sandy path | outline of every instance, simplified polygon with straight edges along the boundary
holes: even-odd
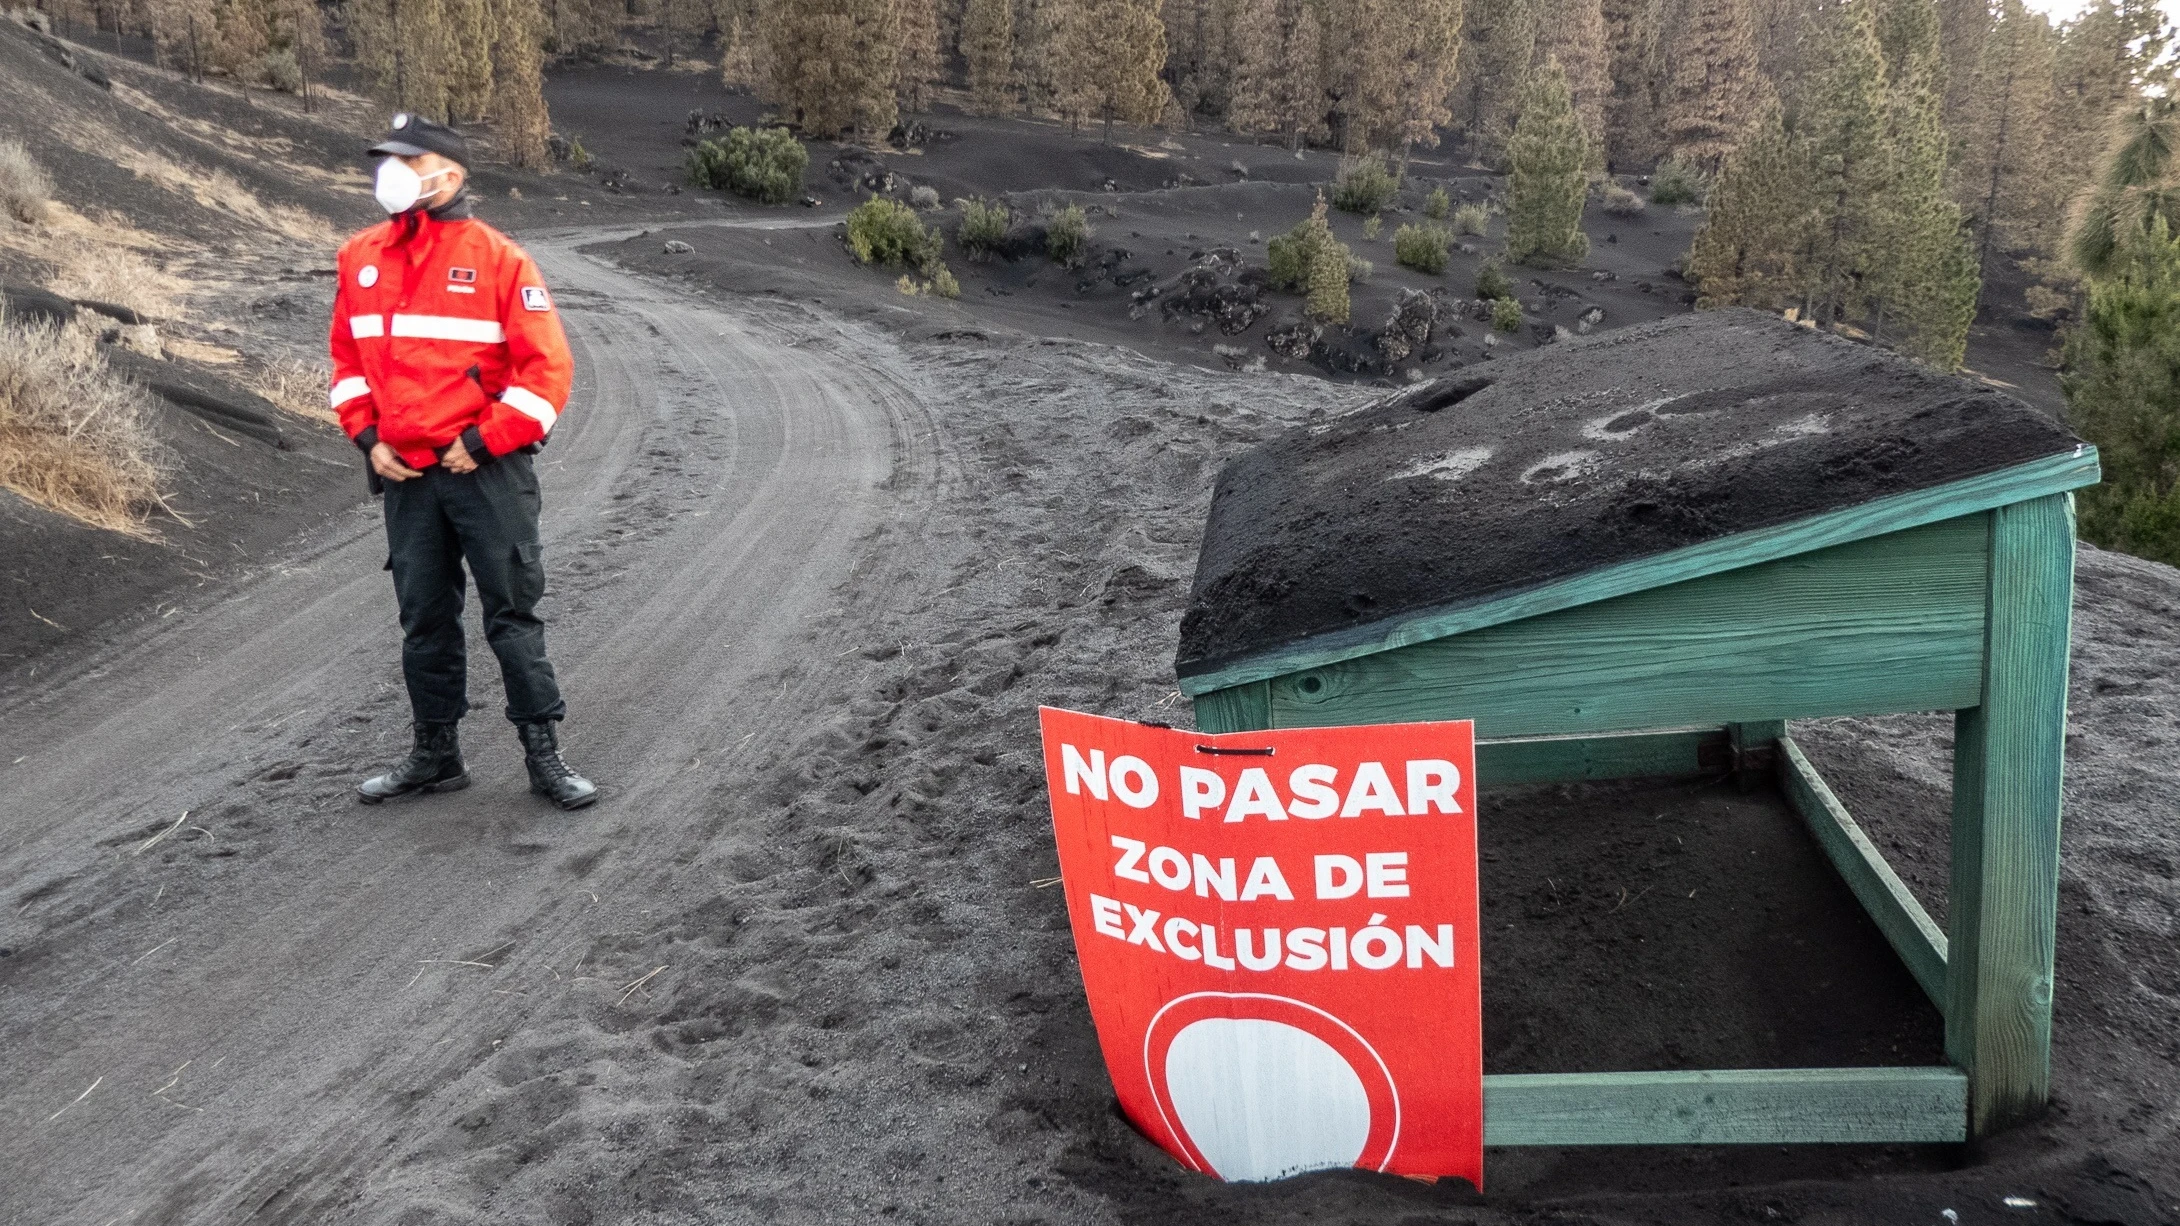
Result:
[[[374,506],[283,570],[131,641],[0,717],[0,875],[15,902],[0,920],[0,1006],[0,1221],[235,1221],[252,1213],[303,1221],[339,1203],[376,1161],[408,1103],[520,1029],[539,998],[509,993],[457,1010],[442,1007],[459,977],[534,960],[542,982],[578,982],[579,930],[644,921],[646,880],[705,840],[700,799],[760,733],[801,717],[825,660],[784,681],[781,667],[886,518],[911,512],[933,471],[913,389],[819,349],[882,344],[680,302],[573,252],[575,234],[531,243],[558,290],[580,365],[577,404],[542,457],[555,655],[571,698],[570,755],[604,781],[608,799],[578,822],[527,795],[511,736],[499,720],[496,676],[477,675],[467,749],[478,784],[461,796],[362,810],[341,795],[358,771],[399,751],[407,718]],[[140,855],[186,809],[190,818]]]

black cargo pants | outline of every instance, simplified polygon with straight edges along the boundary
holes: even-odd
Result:
[[[465,637],[461,619],[464,601],[464,562],[479,591],[486,636],[500,663],[507,697],[506,717],[517,724],[563,718],[565,710],[535,608],[545,588],[539,532],[540,494],[531,456],[518,452],[487,462],[469,474],[455,474],[435,464],[413,479],[384,482],[384,508],[392,570],[404,634],[403,667],[415,721],[452,722],[467,713]]]

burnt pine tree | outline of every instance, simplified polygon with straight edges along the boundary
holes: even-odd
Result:
[[[1439,143],[1438,129],[1451,123],[1454,115],[1447,104],[1461,47],[1463,0],[1413,0],[1400,8],[1394,27],[1397,43],[1392,106],[1383,119],[1387,142],[1398,146],[1397,178],[1404,177],[1410,152],[1417,146],[1434,147]]]
[[[898,109],[905,113],[921,113],[925,108],[926,89],[940,76],[938,16],[935,0],[895,0],[897,45],[894,87]]]
[[[1236,65],[1228,117],[1230,125],[1240,133],[1279,132],[1289,149],[1300,149],[1305,141],[1325,139],[1325,98],[1321,80],[1322,36],[1318,18],[1307,0],[1242,0],[1235,27]]]
[[[1606,105],[1604,155],[1608,164],[1633,164],[1654,159],[1660,151],[1654,128],[1654,61],[1660,24],[1661,0],[1605,0],[1601,7],[1609,60],[1610,93]]]
[[[1612,90],[1610,54],[1607,47],[1605,14],[1600,0],[1545,0],[1535,50],[1536,63],[1555,59],[1567,78],[1573,110],[1587,138],[1593,171],[1603,170],[1607,108]]]
[[[1749,0],[1685,0],[1680,17],[1660,53],[1666,67],[1659,106],[1667,154],[1713,173],[1738,142],[1743,127],[1760,113],[1770,88],[1759,70]]]
[[[1509,148],[1509,214],[1506,255],[1510,261],[1538,265],[1567,265],[1579,262],[1588,252],[1589,242],[1580,225],[1588,185],[1589,141],[1574,111],[1565,75],[1555,60],[1548,60],[1532,72]]]
[[[770,0],[765,10],[766,97],[777,104],[811,136],[830,140],[849,130],[882,136],[898,121],[893,87],[897,63],[897,20],[892,0]]]
[[[989,115],[1011,113],[1020,105],[1014,55],[1014,15],[1011,0],[968,0],[962,21],[959,49],[966,63],[972,110]]]
[[[493,55],[493,88],[491,110],[495,125],[495,140],[500,155],[515,166],[540,170],[549,164],[550,117],[542,91],[543,79],[545,18],[537,0],[492,0],[496,32]]]
[[[1458,80],[1454,99],[1456,118],[1475,157],[1485,165],[1503,165],[1530,69],[1537,36],[1537,0],[1467,0]]]

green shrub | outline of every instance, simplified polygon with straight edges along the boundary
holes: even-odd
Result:
[[[984,201],[980,198],[959,201],[962,212],[962,220],[956,236],[960,246],[974,258],[981,258],[1003,247],[1012,222],[1012,215],[1004,203]]]
[[[1311,215],[1288,232],[1271,238],[1267,245],[1271,287],[1275,289],[1307,292],[1320,250],[1330,249],[1336,252],[1339,266],[1348,269],[1351,279],[1353,256],[1346,244],[1339,242],[1330,229],[1324,200],[1320,197]]]
[[[1397,260],[1402,265],[1432,276],[1443,274],[1447,261],[1451,235],[1443,226],[1428,223],[1420,224],[1403,224],[1395,233],[1394,244]]]
[[[957,299],[960,295],[960,286],[958,280],[948,267],[942,263],[932,272],[929,291],[948,299]]]
[[[1641,196],[1615,182],[1607,181],[1603,186],[1600,193],[1601,206],[1605,212],[1614,217],[1625,218],[1639,217],[1645,212],[1646,204]]]
[[[1475,292],[1478,299],[1493,300],[1509,300],[1512,293],[1512,283],[1496,260],[1487,260],[1479,269],[1475,283]]]
[[[1347,264],[1349,282],[1357,284],[1369,282],[1374,273],[1374,263],[1367,259],[1350,254]]]
[[[1491,313],[1491,321],[1494,328],[1499,331],[1510,333],[1518,331],[1522,326],[1524,319],[1524,313],[1518,301],[1510,297],[1499,297],[1494,303]]]
[[[702,141],[688,154],[687,169],[690,181],[697,186],[725,190],[765,204],[780,205],[793,201],[801,191],[809,156],[804,146],[785,128],[734,127],[721,139]]]
[[[1667,206],[1689,203],[1700,203],[1706,198],[1709,188],[1708,178],[1694,165],[1670,158],[1659,163],[1652,176],[1650,203]]]
[[[1485,205],[1477,203],[1465,203],[1452,211],[1451,224],[1454,235],[1484,235],[1488,227],[1490,213]]]
[[[1342,170],[1335,184],[1332,199],[1333,206],[1343,211],[1359,215],[1366,215],[1380,212],[1392,203],[1398,193],[1399,183],[1378,157],[1372,155],[1350,164]]]
[[[1072,266],[1080,261],[1085,253],[1091,232],[1084,209],[1079,204],[1070,204],[1047,214],[1047,252],[1051,259],[1063,265]]]
[[[910,206],[887,197],[872,196],[849,213],[845,221],[848,246],[858,262],[890,268],[905,267],[929,277],[934,269],[944,267],[940,260],[943,241],[938,229],[924,225]]]
[[[579,134],[571,134],[568,139],[568,160],[570,167],[578,172],[586,172],[594,165],[594,159],[584,145]]]
[[[1434,188],[1427,198],[1424,208],[1424,214],[1429,220],[1440,221],[1447,219],[1451,206],[1450,197],[1445,187],[1442,185]]]
[[[294,52],[290,48],[266,52],[260,63],[260,74],[267,87],[277,91],[293,94],[302,91],[303,77]]]
[[[1363,229],[1363,236],[1366,241],[1376,241],[1382,232],[1382,217],[1374,214],[1364,222]]]

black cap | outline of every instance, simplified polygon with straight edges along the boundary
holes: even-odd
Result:
[[[371,156],[417,156],[428,152],[440,154],[467,169],[470,163],[469,149],[465,138],[455,129],[407,112],[399,112],[392,117],[388,137],[368,150]]]

